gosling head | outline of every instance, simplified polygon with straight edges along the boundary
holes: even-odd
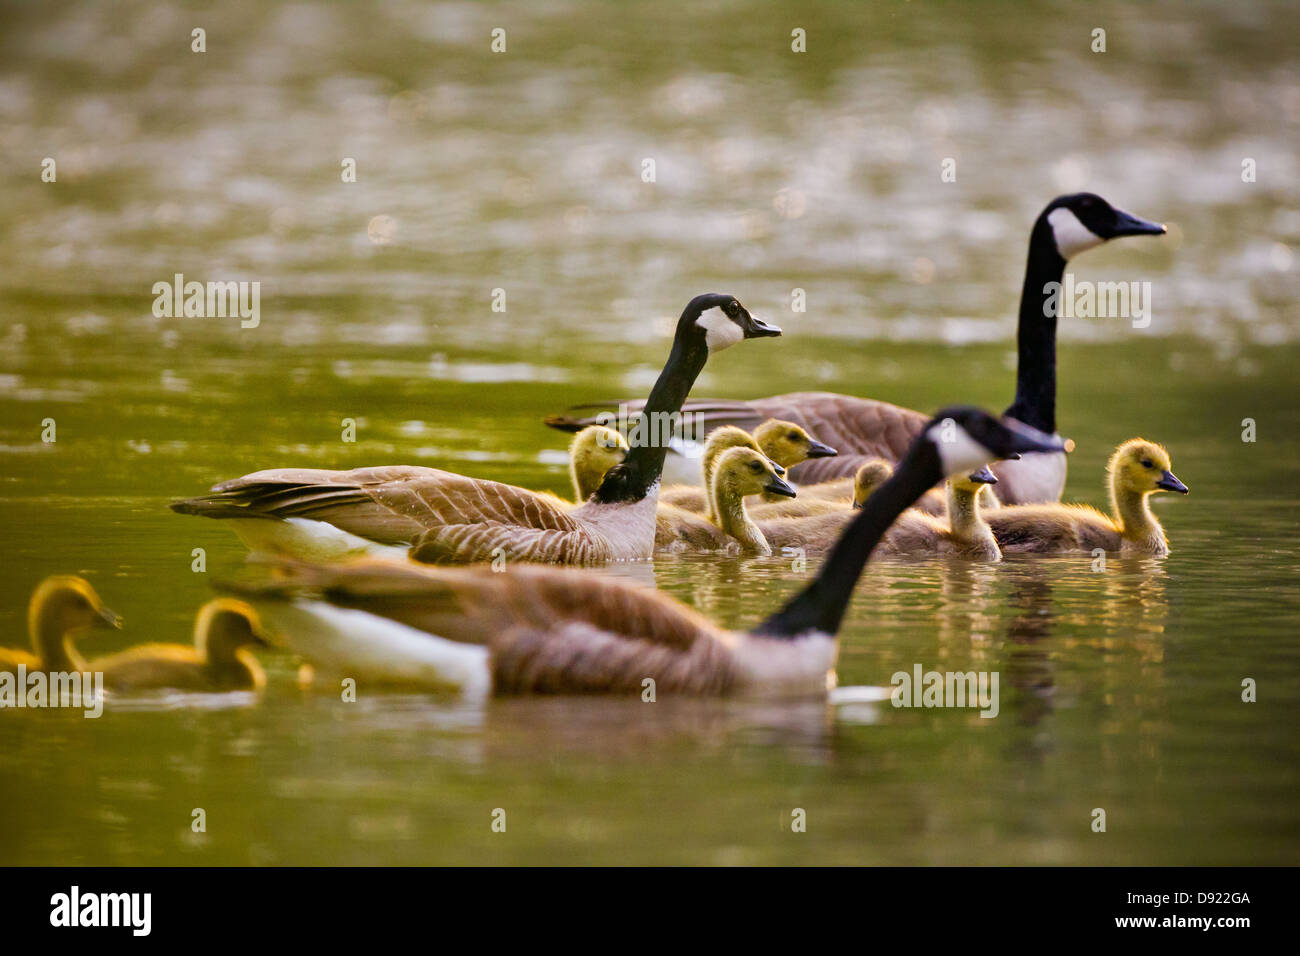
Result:
[[[1097,194],[1085,192],[1057,197],[1045,208],[1038,221],[1045,224],[1049,236],[1061,258],[1067,261],[1074,256],[1113,238],[1137,235],[1158,235],[1166,232],[1166,227],[1162,224],[1145,220],[1112,206]]]
[[[741,498],[766,492],[794,498],[797,492],[778,472],[779,466],[760,452],[746,447],[728,449],[719,459],[714,476],[715,488],[724,488]]]
[[[1160,491],[1169,491],[1186,494],[1190,491],[1170,470],[1171,460],[1167,451],[1159,444],[1136,437],[1121,444],[1112,457],[1109,464],[1112,487],[1116,490],[1142,495]]]
[[[56,575],[45,578],[33,593],[29,607],[29,616],[34,630],[37,619],[51,621],[60,633],[93,628],[117,629],[121,627],[121,617],[106,607],[92,586],[81,577],[69,575]]]
[[[942,410],[926,425],[914,448],[936,465],[941,477],[973,473],[990,461],[1007,458],[1014,454],[1033,452],[1062,452],[1066,450],[1066,442],[1057,436],[1048,435],[1034,428],[1009,418],[999,419],[980,409],[969,406],[954,406]]]
[[[873,492],[893,475],[893,468],[889,463],[881,459],[871,459],[862,464],[857,471],[854,478],[854,490],[852,507],[860,510]]]
[[[955,490],[976,494],[985,485],[990,485],[998,483],[998,479],[986,465],[969,474],[959,474],[949,479]]]
[[[676,333],[677,344],[696,348],[703,347],[708,354],[720,351],[738,343],[744,339],[781,335],[781,329],[754,318],[735,296],[711,293],[698,296],[690,301],[680,317]]]
[[[722,425],[708,434],[703,451],[703,456],[706,461],[712,460],[716,463],[718,457],[727,450],[734,448],[748,448],[760,454],[764,453],[755,438],[743,429],[732,425]],[[783,476],[785,472],[785,467],[777,463],[777,474]]]
[[[570,446],[571,475],[578,500],[584,501],[594,493],[609,470],[624,461],[628,450],[627,442],[618,430],[600,425],[592,425],[583,429],[576,434]]]
[[[760,448],[769,459],[787,468],[792,467],[808,459],[833,457],[838,454],[836,449],[815,440],[800,426],[791,422],[773,419],[765,422],[754,431],[754,438]]]
[[[250,645],[268,645],[271,639],[263,626],[256,610],[249,604],[241,600],[223,597],[208,601],[198,612],[195,629],[195,647],[210,659],[230,655],[239,648]]]

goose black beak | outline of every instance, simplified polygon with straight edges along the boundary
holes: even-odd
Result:
[[[98,626],[108,629],[120,629],[123,621],[122,617],[107,607],[101,606],[98,611],[99,617]]]
[[[781,477],[773,476],[769,482],[764,486],[766,491],[776,494],[792,498],[796,497],[796,489]]]
[[[994,436],[991,444],[985,446],[998,457],[1006,458],[1013,454],[1037,452],[1066,452],[1072,449],[1073,443],[1054,435],[1050,435],[1016,420],[1004,417],[1000,421],[1005,430],[1002,435]]]
[[[835,448],[814,440],[810,440],[810,446],[806,457],[812,459],[835,457],[839,454]]]
[[[768,459],[773,469],[777,475],[783,477],[786,475],[786,471],[785,467],[780,465],[774,461]]]
[[[1162,489],[1183,494],[1188,494],[1189,490],[1173,473],[1168,470],[1164,470],[1161,477],[1156,483],[1156,487]]]
[[[1166,233],[1167,229],[1165,225],[1140,218],[1122,210],[1116,209],[1117,219],[1114,231],[1114,236],[1153,235],[1160,235]]]
[[[782,331],[779,327],[764,322],[746,313],[742,326],[744,338],[774,337],[782,335]]]
[[[976,483],[989,484],[997,484],[999,481],[987,465],[974,472],[969,475],[969,480]]]

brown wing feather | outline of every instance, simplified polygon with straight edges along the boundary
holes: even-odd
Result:
[[[371,559],[341,564],[320,565],[297,562],[277,562],[275,579],[254,585],[222,585],[227,589],[260,596],[285,598],[317,593],[338,606],[363,610],[453,640],[488,643],[493,636],[515,628],[542,631],[580,623],[630,639],[686,651],[701,639],[715,639],[722,633],[705,617],[656,591],[588,572],[536,565],[518,565],[497,573],[485,568],[442,568]]]
[[[497,482],[471,478],[438,469],[407,466],[392,466],[338,471],[315,469],[282,469],[262,471],[214,486],[214,494],[173,505],[177,510],[220,517],[301,517],[324,521],[369,540],[390,544],[410,543],[424,530],[450,524],[464,525],[489,522],[555,531],[574,531],[580,526],[568,516],[568,505],[556,497]]]

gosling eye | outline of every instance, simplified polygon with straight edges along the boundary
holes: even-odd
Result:
[[[788,440],[797,442],[800,436],[795,432],[791,432],[786,435]]]
[[[753,473],[758,474],[762,473],[764,469],[761,463],[757,461],[753,461],[750,465],[750,469]]]
[[[1144,468],[1151,469],[1155,467],[1151,459],[1147,458],[1143,458],[1140,463]]]

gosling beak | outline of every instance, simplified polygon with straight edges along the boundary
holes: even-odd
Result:
[[[746,312],[742,326],[744,338],[772,337],[781,335],[782,331],[779,327],[766,323],[750,315]]]
[[[105,606],[101,606],[98,610],[99,616],[99,621],[96,625],[109,629],[120,629],[122,625],[122,619],[120,615]]]
[[[807,458],[812,459],[832,457],[836,457],[838,453],[836,449],[818,441],[814,440],[810,440],[809,451],[808,449]]]
[[[992,442],[986,445],[998,458],[1005,458],[1017,453],[1045,452],[1049,453],[1068,451],[1073,444],[1057,436],[1047,434],[1014,419],[1004,417],[999,421],[1005,430],[1001,435],[991,436]]]
[[[1122,210],[1116,209],[1117,217],[1114,233],[1114,237],[1140,235],[1159,235],[1168,232],[1165,225],[1140,218]]]
[[[994,484],[998,483],[998,479],[987,465],[968,475],[971,482],[986,484]]]
[[[764,487],[766,491],[776,494],[792,498],[796,497],[796,489],[781,477],[774,475]]]
[[[1162,489],[1183,494],[1189,493],[1189,489],[1174,475],[1168,470],[1164,470],[1161,477],[1156,483],[1156,487]]]
[[[1001,460],[1008,461],[1015,461],[1021,459],[1021,455],[1018,453],[1011,453]]]

